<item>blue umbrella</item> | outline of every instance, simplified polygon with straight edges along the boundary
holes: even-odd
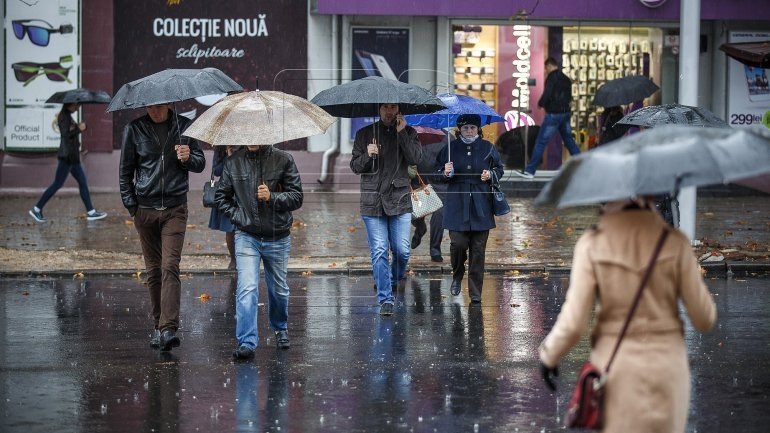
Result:
[[[417,114],[404,116],[409,125],[416,126],[421,126],[439,129],[455,126],[457,118],[463,114],[476,114],[480,116],[482,125],[486,125],[496,122],[503,122],[506,120],[482,101],[473,97],[448,93],[436,95],[446,106],[447,108],[428,114]]]

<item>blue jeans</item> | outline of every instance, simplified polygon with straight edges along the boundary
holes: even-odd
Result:
[[[86,212],[94,209],[91,201],[86,177],[84,172],[80,163],[69,164],[64,159],[59,159],[54,181],[45,191],[36,205],[41,210],[50,199],[63,185],[69,173],[71,173],[79,185],[79,190],[80,196],[86,208]]]
[[[264,266],[267,291],[269,322],[272,329],[276,331],[287,330],[289,288],[286,280],[291,242],[290,236],[274,241],[264,241],[248,233],[238,230],[235,234],[235,245],[237,272],[236,307],[236,337],[239,345],[245,345],[255,348],[258,342],[257,327],[257,312],[260,260]]]
[[[535,174],[537,168],[540,164],[547,144],[553,135],[558,131],[571,156],[572,155],[580,154],[580,150],[572,136],[572,132],[570,122],[570,112],[564,113],[547,113],[539,130],[534,147],[533,154],[525,168],[525,172]]]
[[[392,216],[362,216],[366,227],[374,278],[377,288],[378,304],[389,303],[394,303],[392,286],[397,285],[400,280],[404,278],[410,254],[411,213]],[[389,259],[389,253],[392,249],[393,255],[392,264]]]

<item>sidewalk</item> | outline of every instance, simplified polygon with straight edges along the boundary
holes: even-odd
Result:
[[[92,199],[97,209],[108,212],[108,217],[98,221],[86,221],[82,203],[75,190],[61,190],[43,210],[48,222],[36,223],[27,213],[37,199],[39,194],[0,193],[0,224],[4,234],[0,243],[0,273],[9,274],[27,273],[73,275],[79,272],[135,273],[144,269],[139,240],[131,220],[122,205],[118,193],[94,193]],[[513,212],[497,219],[497,228],[491,231],[487,249],[487,269],[491,272],[567,272],[572,261],[572,250],[578,237],[597,220],[597,208],[590,207],[561,210],[533,207],[531,198],[512,195],[509,200]],[[364,226],[358,211],[359,194],[350,192],[327,192],[307,190],[303,207],[295,213],[290,271],[294,273],[370,273],[369,253]],[[696,236],[703,244],[694,251],[700,257],[710,254],[706,264],[709,273],[742,272],[765,272],[770,270],[770,200],[765,196],[748,197],[698,197]],[[188,228],[181,266],[185,272],[225,272],[228,261],[224,233],[207,229],[210,210],[200,204],[201,191],[190,191]],[[442,247],[444,264],[430,263],[427,235],[413,253],[410,265],[414,272],[449,272],[449,241],[446,233]]]

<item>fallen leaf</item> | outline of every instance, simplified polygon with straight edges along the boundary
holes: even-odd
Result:
[[[204,293],[197,298],[199,298],[201,302],[206,302],[210,300],[211,298],[212,297],[208,294]]]
[[[189,224],[185,227],[188,229],[194,229],[198,226],[194,224]]]
[[[308,270],[306,271],[304,271],[300,274],[303,276],[308,276],[312,274],[312,271]]]
[[[81,272],[77,272],[79,273],[75,273],[73,277],[74,278],[80,279],[84,278],[84,274]]]
[[[336,262],[333,263],[328,266],[331,268],[336,268],[337,266]]]
[[[127,225],[132,225],[134,224],[133,220],[124,220],[124,224]]]
[[[136,278],[140,278],[140,277],[142,273],[141,271],[138,271],[133,274],[133,276]]]
[[[355,233],[356,229],[354,226],[350,226],[348,229],[348,232],[353,233]]]
[[[520,307],[520,304],[512,303],[509,305],[514,308],[519,307]]]

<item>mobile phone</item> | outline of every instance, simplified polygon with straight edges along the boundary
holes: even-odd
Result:
[[[368,52],[361,50],[355,50],[356,57],[367,76],[378,76],[374,63],[370,57],[369,58],[370,54]]]
[[[370,53],[370,56],[382,77],[394,80],[397,80],[397,76],[395,74],[392,70],[384,56],[376,54]]]
[[[748,99],[753,102],[770,100],[770,82],[768,82],[768,78],[766,70],[762,68],[758,68],[745,65],[744,66],[748,89]]]

